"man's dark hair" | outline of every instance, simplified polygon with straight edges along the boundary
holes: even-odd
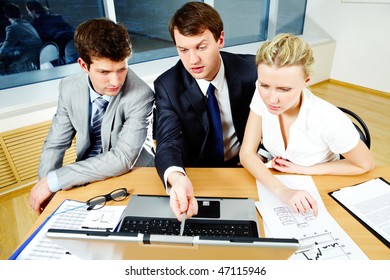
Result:
[[[7,18],[12,18],[10,19],[17,18],[21,18],[21,14],[19,6],[13,3],[8,3],[3,6],[4,14]]]
[[[132,53],[132,48],[129,34],[124,25],[117,23],[105,18],[97,18],[88,20],[80,24],[76,29],[74,39],[76,48],[80,58],[84,60],[89,68],[93,58],[106,58],[118,62],[130,57]]]
[[[223,30],[223,23],[221,18],[218,12],[211,6],[205,3],[201,2],[188,2],[178,9],[171,19],[169,23],[169,31],[174,43],[176,44],[174,36],[174,30],[177,29],[179,33],[185,36],[189,36],[198,35],[209,29],[216,41],[217,41],[221,34]]]
[[[35,13],[42,15],[42,14],[46,14],[48,13],[48,9],[39,2],[35,0],[27,0],[25,4],[29,11],[35,11]]]

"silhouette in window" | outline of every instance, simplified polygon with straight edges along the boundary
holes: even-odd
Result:
[[[0,46],[0,68],[1,74],[11,74],[34,70],[39,69],[39,54],[42,46],[42,42],[35,28],[27,21],[21,18],[21,14],[19,6],[13,3],[8,3],[4,5],[3,9],[5,17],[12,23],[5,28],[6,35],[5,39]]]
[[[44,6],[39,2],[35,0],[27,0],[26,3],[26,9],[28,13],[32,19],[31,23],[37,31],[43,42],[43,43],[52,42],[56,43],[59,48],[61,60],[60,64],[66,64],[73,63],[77,61],[78,55],[76,50],[74,46],[74,28],[70,24],[66,22],[61,15],[55,14],[51,14],[46,6]]]
[[[0,0],[0,43],[4,41],[5,39],[5,34],[6,36],[5,30],[6,26],[10,25],[10,24],[9,20],[5,17],[3,8],[6,3],[8,3],[8,1],[6,0]]]

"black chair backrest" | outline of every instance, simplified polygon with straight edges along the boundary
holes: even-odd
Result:
[[[363,119],[358,116],[357,114],[350,110],[342,107],[337,107],[346,114],[352,117],[353,121],[353,123],[355,127],[359,133],[361,139],[366,145],[370,150],[371,141],[371,138],[369,130],[366,124],[363,120]],[[358,126],[356,123],[356,122],[359,124]]]
[[[348,115],[352,117],[352,121],[359,134],[361,139],[366,145],[370,150],[371,141],[371,138],[370,133],[368,127],[361,117],[360,118],[357,114],[350,110],[342,107],[338,107],[341,111]],[[262,143],[259,148],[259,154],[261,155],[267,160],[271,159],[272,156],[270,155]],[[357,121],[359,125],[356,124]],[[341,158],[343,158],[342,155]]]

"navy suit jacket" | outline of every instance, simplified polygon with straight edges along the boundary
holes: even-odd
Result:
[[[185,69],[180,60],[175,66],[165,72],[155,80],[154,85],[156,96],[156,140],[157,146],[155,162],[158,173],[162,180],[166,169],[172,166],[185,167],[193,167],[208,166],[203,160],[203,154],[209,130],[209,125],[206,100],[195,79]],[[254,55],[243,55],[221,52],[221,56],[224,64],[229,93],[233,123],[239,142],[242,143],[247,119],[250,111],[249,105],[256,87],[257,71]]]

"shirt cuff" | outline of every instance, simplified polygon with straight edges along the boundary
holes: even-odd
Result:
[[[47,181],[49,188],[52,193],[54,193],[62,189],[61,185],[59,184],[57,175],[56,175],[55,171],[52,171],[48,173],[47,177]]]
[[[167,181],[169,176],[172,172],[180,172],[184,174],[186,177],[186,174],[183,168],[175,166],[170,166],[164,173],[164,184],[166,191],[168,195],[170,194],[171,186],[172,185],[169,185]]]

